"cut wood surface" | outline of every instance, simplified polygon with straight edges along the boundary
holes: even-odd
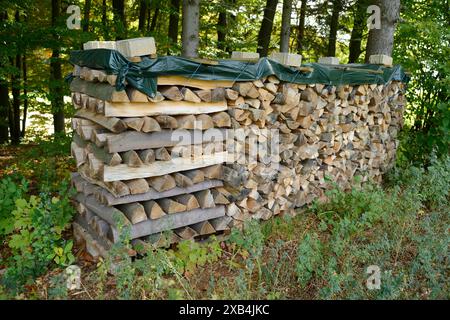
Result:
[[[152,201],[146,201],[142,203],[149,219],[158,219],[166,215],[166,213],[159,205],[156,201],[150,200]]]
[[[158,85],[174,85],[191,87],[206,90],[217,88],[230,88],[234,85],[232,81],[222,80],[200,80],[192,78],[187,78],[187,77],[172,75],[174,76],[158,76],[157,81]]]
[[[131,203],[123,204],[118,206],[118,209],[124,213],[126,217],[130,220],[132,224],[134,224],[147,220],[147,216],[144,208],[140,203],[134,202],[135,203]]]
[[[218,112],[227,110],[227,105],[226,101],[214,102],[207,103],[207,102],[196,103],[187,101],[173,101],[165,100],[157,103],[149,102],[145,103],[141,102],[126,103],[106,102],[104,108],[106,117],[141,117],[146,116],[169,115],[204,114]]]

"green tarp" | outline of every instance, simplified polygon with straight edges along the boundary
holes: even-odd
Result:
[[[70,62],[78,66],[104,70],[109,74],[118,75],[116,85],[117,90],[125,89],[125,79],[128,84],[146,94],[153,97],[156,92],[157,82],[157,77],[161,75],[178,75],[194,79],[209,80],[253,81],[273,74],[282,81],[303,84],[319,83],[338,86],[345,84],[353,85],[358,84],[384,84],[393,80],[407,82],[408,78],[401,66],[396,66],[389,68],[377,65],[363,64],[357,64],[333,66],[314,63],[310,64],[304,64],[303,66],[313,68],[313,72],[306,73],[294,68],[288,67],[267,58],[262,58],[255,63],[227,60],[219,60],[217,65],[204,64],[181,57],[169,56],[159,57],[155,59],[145,58],[140,62],[135,63],[128,60],[117,51],[108,49],[91,49],[93,50],[71,51]]]

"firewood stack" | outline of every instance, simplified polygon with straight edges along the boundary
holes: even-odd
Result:
[[[310,203],[315,199],[324,199],[324,191],[332,187],[327,178],[345,189],[349,189],[356,176],[361,176],[363,182],[370,180],[380,183],[382,175],[394,164],[398,143],[396,139],[398,131],[403,126],[404,96],[404,84],[395,80],[385,85],[370,84],[333,86],[321,84],[304,84],[282,83],[274,76],[252,82],[236,83],[232,88],[236,93],[233,99],[228,99],[229,114],[232,118],[233,128],[244,128],[248,137],[265,129],[279,129],[279,156],[269,159],[259,156],[257,163],[244,165],[235,163],[226,165],[224,169],[224,177],[233,202],[227,207],[227,214],[233,217],[235,226],[250,218],[262,219],[266,220],[275,215],[287,213],[295,214],[294,209]],[[278,161],[279,167],[275,169],[270,161]],[[249,150],[248,140],[242,150]]]
[[[76,110],[72,123],[74,133],[71,151],[79,171],[73,174],[72,182],[78,193],[75,198],[78,215],[74,224],[74,232],[77,239],[85,243],[88,250],[94,256],[103,255],[116,242],[120,241],[121,232],[126,226],[133,244],[139,244],[145,241],[157,244],[166,242],[164,231],[174,230],[170,242],[200,237],[229,230],[228,224],[232,219],[225,214],[225,206],[229,204],[222,180],[225,157],[223,137],[214,136],[214,130],[220,132],[231,126],[231,118],[227,112],[226,89],[213,87],[206,81],[193,81],[188,88],[180,82],[180,77],[164,77],[158,81],[158,94],[152,98],[129,86],[124,91],[117,91],[114,86],[117,76],[107,75],[104,71],[75,66],[70,86],[73,104]]]
[[[104,255],[113,243],[119,242],[125,226],[134,245],[152,243],[158,245],[225,232],[249,219],[268,219],[279,214],[295,214],[295,209],[310,203],[315,199],[325,199],[324,192],[335,183],[345,189],[350,188],[357,175],[364,181],[380,182],[382,175],[393,165],[398,144],[396,136],[403,124],[404,98],[404,83],[395,80],[385,84],[332,85],[283,83],[274,75],[250,82],[200,80],[193,77],[161,75],[157,79],[157,94],[151,97],[129,85],[122,91],[115,90],[117,77],[104,71],[75,65],[70,87],[76,112],[72,122],[74,134],[71,150],[78,169],[71,179],[78,193],[75,198],[79,214],[74,225],[75,237],[85,243],[89,252],[95,256]],[[135,38],[116,46],[131,61],[139,61],[144,54],[155,58],[154,41],[147,42]],[[174,230],[170,239],[166,239],[164,231]],[[102,48],[102,42],[95,42],[91,47]],[[256,158],[250,161],[250,154],[254,155],[257,146]]]

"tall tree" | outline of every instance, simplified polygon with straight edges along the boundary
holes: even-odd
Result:
[[[223,0],[219,3],[222,4],[222,5],[219,10],[218,20],[217,25],[217,38],[218,42],[217,47],[221,50],[225,50],[226,45],[227,25],[227,10],[226,6],[227,6],[226,0]]]
[[[268,55],[270,40],[273,26],[273,22],[278,2],[278,0],[267,0],[261,25],[258,35],[258,46],[257,51],[260,55],[260,56],[264,57]]]
[[[303,51],[304,31],[305,27],[305,23],[307,7],[307,0],[302,0],[300,11],[300,15],[298,28],[297,37],[297,52],[301,55]]]
[[[168,32],[168,36],[174,44],[176,44],[178,39],[178,28],[179,24],[180,6],[180,0],[171,0],[170,3],[170,12],[169,21]]]
[[[138,29],[142,32],[146,31],[145,30],[147,16],[148,6],[148,0],[140,0],[139,14],[139,18]]]
[[[289,52],[290,38],[291,19],[292,9],[292,0],[283,0],[282,22],[281,32],[280,39],[280,52]]]
[[[376,0],[376,5],[380,6],[381,12],[380,11],[381,19],[381,29],[376,29],[374,28],[370,30],[367,44],[365,61],[368,62],[371,55],[378,54],[384,54],[390,56],[392,55],[395,28],[399,18],[400,10],[400,0]]]
[[[332,16],[331,16],[329,32],[329,38],[327,54],[329,56],[334,56],[336,55],[336,51],[337,33],[339,26],[339,16],[341,12],[343,6],[342,4],[343,0],[333,0]]]
[[[28,76],[27,63],[27,59],[26,52],[24,52],[22,60],[23,82],[23,108],[22,125],[22,129],[20,134],[23,139],[25,136],[26,128],[26,124],[28,108],[28,87],[27,89],[28,83]]]
[[[152,18],[151,23],[149,27],[149,31],[152,32],[154,31],[156,27],[157,21],[159,15],[159,11],[160,11],[159,7],[156,7]]]
[[[83,30],[84,32],[88,32],[89,30],[90,17],[91,5],[91,0],[85,0],[84,13],[84,17]]]
[[[54,44],[52,50],[52,55],[50,61],[50,84],[49,82],[50,99],[52,108],[54,127],[54,133],[65,133],[64,114],[63,86],[62,71],[60,57],[60,48],[58,44],[59,41],[56,29],[61,12],[61,0],[52,0],[51,21]]]
[[[126,25],[125,7],[124,0],[112,0],[114,19],[115,22],[118,29],[117,31],[116,29],[116,39],[119,40],[124,39],[126,36],[127,24]]]
[[[183,0],[182,30],[182,55],[191,58],[198,57],[199,35],[199,18],[200,0]]]
[[[349,46],[349,63],[355,63],[358,59],[362,51],[361,47],[361,43],[366,22],[366,11],[368,3],[368,0],[357,0],[357,1],[354,7],[353,16],[353,26]]]
[[[8,81],[7,78],[0,75],[0,144],[5,143],[9,141],[9,131],[8,116],[10,108],[9,91]],[[3,26],[6,21],[8,17],[5,9],[0,10],[0,24]],[[0,55],[0,68],[3,68],[6,62],[4,57]]]
[[[21,84],[22,62],[22,56],[20,53],[20,47],[18,47],[16,56],[13,58],[11,58],[11,65],[15,66],[15,71],[11,77],[11,90],[13,98],[12,107],[9,114],[10,130],[11,144],[19,144],[20,140],[20,125],[21,91]],[[20,23],[20,13],[16,9],[15,18],[16,23]]]
[[[105,29],[106,29],[107,25],[107,1],[105,0],[103,0],[102,5],[102,24]]]

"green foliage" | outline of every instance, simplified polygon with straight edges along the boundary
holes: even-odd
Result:
[[[72,247],[72,241],[66,241],[63,237],[63,233],[68,226],[74,213],[73,208],[70,203],[69,197],[72,193],[68,186],[67,182],[63,182],[60,186],[61,190],[58,196],[52,196],[47,193],[42,193],[38,196],[33,195],[28,198],[20,198],[16,199],[14,209],[11,213],[13,220],[13,227],[8,229],[10,232],[6,235],[8,245],[11,251],[11,255],[7,260],[8,269],[3,280],[6,286],[14,291],[18,289],[20,285],[27,283],[43,273],[51,263],[64,267],[71,264],[75,259],[71,251]]]
[[[399,25],[396,35],[394,53],[394,60],[406,69],[411,72],[411,81],[408,88],[407,95],[408,104],[406,109],[407,121],[406,130],[402,137],[401,152],[404,160],[411,161],[416,164],[424,163],[428,160],[428,156],[434,149],[438,155],[449,154],[450,135],[450,62],[447,58],[450,54],[450,30],[448,26],[450,22],[448,3],[438,0],[426,2],[421,1],[405,0],[402,4],[402,21]]]
[[[10,176],[0,180],[0,239],[3,239],[4,236],[11,233],[14,228],[14,216],[11,214],[15,207],[16,200],[20,199],[26,193],[28,188],[28,184],[26,180],[22,178],[20,184],[17,184]]]

